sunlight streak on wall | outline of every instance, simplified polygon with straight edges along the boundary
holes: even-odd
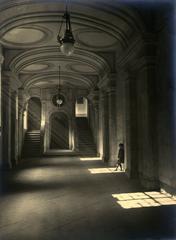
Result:
[[[23,125],[25,130],[27,129],[27,110],[24,111]]]

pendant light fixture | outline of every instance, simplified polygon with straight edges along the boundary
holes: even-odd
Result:
[[[66,2],[66,9],[64,15],[63,14],[62,20],[59,31],[57,38],[58,41],[60,45],[60,49],[63,54],[67,56],[69,56],[73,53],[74,49],[74,45],[75,41],[73,36],[72,31],[70,19],[70,15],[68,11],[67,4]],[[63,23],[65,20],[65,31],[63,36],[61,36],[61,32]]]
[[[55,94],[52,100],[53,104],[57,107],[59,108],[62,107],[65,101],[65,99],[63,95],[62,96],[61,91],[60,76],[60,65],[59,68],[59,76],[58,83],[57,94]]]

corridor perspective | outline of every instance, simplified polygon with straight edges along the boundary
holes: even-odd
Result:
[[[117,240],[176,240],[176,0],[0,0],[0,201],[0,240]]]
[[[4,194],[0,201],[0,210],[1,214],[0,225],[0,239],[5,240],[15,240],[42,239],[46,240],[53,239],[69,240],[78,239],[92,240],[139,239],[176,239],[176,198],[172,198],[169,194],[152,191],[145,191],[136,180],[131,181],[126,177],[124,172],[118,171],[114,171],[115,168],[109,168],[103,164],[101,160],[97,158],[57,157],[49,158],[29,159],[10,174],[9,179],[6,174],[6,188],[2,190]]]

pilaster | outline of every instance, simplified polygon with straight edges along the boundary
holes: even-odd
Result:
[[[3,157],[2,166],[3,169],[7,169],[12,167],[11,162],[11,120],[10,107],[11,101],[10,82],[10,76],[6,74],[3,71],[2,76],[2,153]]]
[[[125,148],[126,168],[127,175],[130,177],[134,178],[138,177],[138,149],[139,151],[138,144],[138,120],[137,115],[138,111],[137,98],[137,93],[136,82],[137,82],[135,73],[128,72],[128,76],[125,81],[125,104],[124,102],[125,108],[125,137],[125,143],[124,141]]]
[[[108,110],[108,95],[106,91],[101,89],[99,101],[99,107],[100,111],[99,112],[99,149],[100,155],[102,159],[104,162],[108,162],[109,158],[109,127]]]
[[[117,143],[116,126],[116,93],[115,82],[113,81],[111,81],[111,85],[108,89],[107,94],[108,92],[108,114],[109,120],[108,124],[109,132],[109,156],[108,165],[111,166],[115,166],[117,159]]]
[[[94,138],[95,143],[96,143],[98,153],[97,151],[98,156],[99,154],[99,123],[99,90],[100,89],[96,88],[92,90],[88,97],[89,101],[89,107],[91,115],[90,118],[90,123]]]
[[[138,119],[138,143],[137,143],[139,151],[137,156],[140,160],[138,163],[139,175],[141,182],[146,188],[151,189],[155,189],[159,188],[158,169],[159,168],[158,161],[158,142],[157,138],[158,134],[157,127],[157,104],[156,79],[156,67],[154,62],[154,58],[151,57],[146,59],[146,61],[143,65],[138,72],[137,80],[136,85],[137,92],[140,92],[140,95],[137,96],[137,103],[138,109],[136,118]]]
[[[21,160],[22,149],[23,141],[23,121],[24,105],[25,101],[24,96],[24,90],[23,88],[19,88],[18,91],[18,160]]]
[[[2,73],[2,65],[4,61],[4,58],[2,52],[2,48],[0,44],[0,169],[2,166],[3,157],[2,154],[2,75],[1,77]]]

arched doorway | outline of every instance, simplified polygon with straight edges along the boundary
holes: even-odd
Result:
[[[87,98],[80,96],[82,97],[78,97],[76,100],[75,107],[75,116],[78,117],[86,117],[87,119],[88,115],[88,103]]]
[[[52,114],[50,118],[50,149],[69,149],[69,125],[68,118],[66,114],[62,112],[56,112]]]
[[[28,113],[27,122],[28,130],[40,130],[41,124],[41,103],[40,99],[36,97],[33,97],[29,99],[28,104]]]

